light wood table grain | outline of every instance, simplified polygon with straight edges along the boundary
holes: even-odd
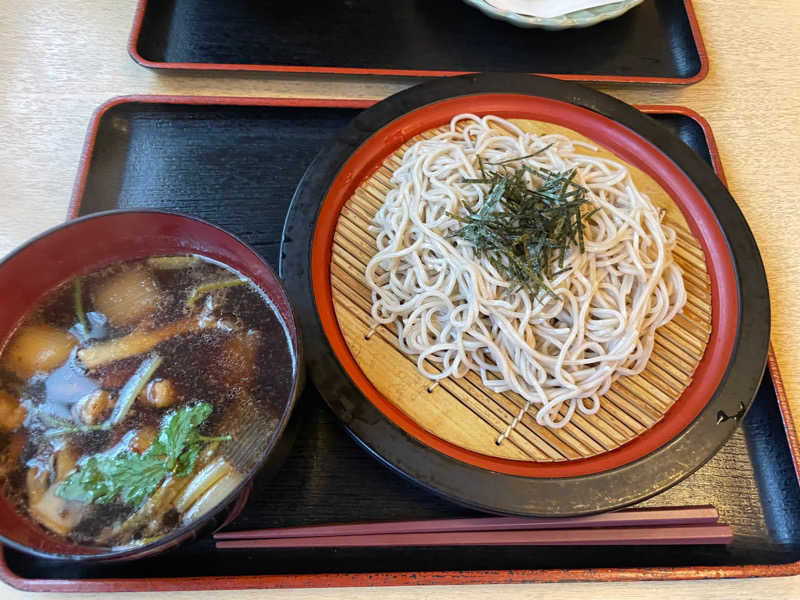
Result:
[[[136,66],[125,51],[136,0],[39,0],[1,0],[0,11],[0,177],[5,194],[0,203],[0,257],[31,236],[63,220],[90,115],[95,108],[110,97],[126,94],[160,94],[382,98],[415,82],[411,79],[381,79],[377,81],[354,77],[276,75],[240,76],[161,75]],[[800,60],[800,3],[796,0],[694,0],[710,59],[710,74],[703,82],[687,87],[617,86],[600,88],[630,103],[687,105],[705,115],[716,134],[731,190],[752,228],[764,258],[771,291],[773,342],[796,419],[800,418],[800,354],[794,351],[800,332],[800,263],[795,257],[800,234],[797,146],[800,123]],[[383,600],[440,598],[489,599],[544,597],[553,600],[582,597],[623,599],[634,598],[800,598],[800,577],[749,580],[437,587],[137,594],[139,600],[167,597],[174,599],[268,598],[318,599],[379,598]],[[20,599],[32,596],[0,585],[0,598]]]

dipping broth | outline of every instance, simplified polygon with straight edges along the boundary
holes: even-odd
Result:
[[[71,281],[54,290],[28,314],[0,354],[0,473],[7,497],[45,529],[79,544],[117,548],[148,543],[202,516],[226,498],[257,464],[272,438],[291,392],[294,370],[288,333],[274,306],[252,282],[220,263],[196,255],[159,257],[120,263]]]

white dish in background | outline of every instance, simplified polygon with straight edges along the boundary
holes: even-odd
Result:
[[[555,16],[535,16],[531,14],[522,14],[516,11],[524,10],[544,15],[552,15],[558,12],[556,5],[563,5],[568,11],[577,6],[585,6],[590,3],[595,4],[601,0],[568,0],[562,1],[556,0],[537,2],[533,2],[521,0],[463,0],[468,4],[480,10],[489,17],[505,21],[519,27],[532,28],[540,28],[552,30],[587,27],[609,19],[616,18],[643,2],[643,0],[623,0],[602,5],[575,10]]]

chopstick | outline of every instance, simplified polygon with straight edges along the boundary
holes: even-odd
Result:
[[[712,506],[704,506],[632,509],[584,517],[566,518],[489,517],[373,523],[340,524],[215,533],[217,549],[366,547],[497,545],[659,545],[726,544],[732,540],[732,529],[727,525],[718,523],[718,511]]]
[[[371,535],[493,531],[516,530],[535,530],[558,529],[671,526],[715,524],[719,516],[715,507],[708,505],[702,506],[630,509],[582,517],[564,518],[496,517],[462,518],[391,522],[343,524],[222,532],[214,533],[215,540],[268,539],[316,537],[362,536]]]
[[[403,533],[255,539],[224,540],[215,542],[218,549],[299,548],[365,547],[452,546],[479,545],[537,546],[594,545],[598,546],[728,544],[732,539],[732,530],[729,525],[715,524],[711,525],[686,525],[659,527],[629,527],[558,529],[512,531],[458,531],[427,533]]]

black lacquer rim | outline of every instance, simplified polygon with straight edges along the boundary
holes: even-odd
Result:
[[[769,345],[770,311],[766,275],[755,240],[738,206],[708,164],[669,130],[636,109],[608,95],[571,83],[538,76],[507,74],[478,74],[430,81],[398,93],[359,114],[311,163],[294,194],[284,228],[279,271],[296,305],[298,318],[306,337],[304,346],[312,379],[330,408],[343,422],[352,436],[379,460],[417,484],[460,504],[490,512],[538,516],[574,516],[616,509],[647,499],[683,480],[709,460],[731,436],[752,403],[765,369]],[[394,424],[359,391],[336,358],[323,331],[317,311],[311,280],[311,247],[319,210],[329,187],[350,155],[378,130],[410,111],[448,98],[488,93],[526,94],[567,102],[615,120],[657,147],[694,183],[713,211],[726,238],[736,272],[739,295],[739,321],[735,347],[723,379],[702,412],[672,441],[634,462],[604,472],[566,478],[529,478],[488,471],[453,459],[419,442]],[[737,415],[737,419],[720,419],[720,414]]]

